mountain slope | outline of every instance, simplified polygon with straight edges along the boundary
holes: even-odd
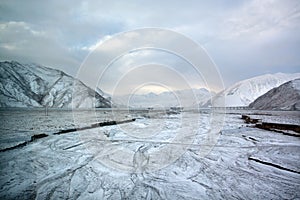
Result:
[[[289,81],[300,77],[300,73],[291,74],[278,73],[274,74],[268,74],[247,79],[239,82],[219,93],[212,100],[216,102],[222,101],[222,98],[225,98],[225,106],[229,107],[242,106],[247,106],[257,98],[273,88],[277,87],[282,84]],[[208,106],[212,103],[208,102],[203,106]]]
[[[85,85],[80,81],[68,75],[61,71],[34,64],[23,64],[13,61],[10,62],[6,61],[4,62],[0,62],[0,107],[57,107],[72,108],[70,107],[79,108],[106,107],[110,107],[110,102],[95,91]]]
[[[212,94],[207,90],[203,88],[199,88],[201,89],[192,89],[180,90],[169,92],[163,92],[159,94],[152,93],[117,96],[113,96],[112,99],[114,103],[121,105],[125,105],[131,107],[165,107],[180,106],[185,107],[196,106],[198,101],[199,102],[205,102],[210,98]]]
[[[281,85],[278,87],[272,89],[265,94],[256,99],[254,102],[249,105],[249,107],[256,109],[271,110],[300,110],[300,79],[297,79],[290,81]]]

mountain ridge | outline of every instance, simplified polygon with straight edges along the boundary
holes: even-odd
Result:
[[[263,95],[259,97],[253,102],[248,106],[254,109],[275,110],[300,110],[300,79],[295,79],[281,85],[277,87],[272,89]]]
[[[150,92],[145,94],[119,95],[112,96],[112,101],[120,105],[124,105],[130,107],[171,107],[175,106],[186,107],[195,107],[199,102],[205,102],[212,97],[215,93],[208,90],[204,88],[195,89],[196,88],[177,90],[171,91],[167,91],[156,94],[157,93]]]
[[[110,107],[111,107],[110,101],[106,99],[80,81],[62,71],[43,66],[35,63],[27,64],[14,61],[1,61],[0,64],[0,107],[53,107],[76,108]]]
[[[289,74],[283,73],[277,73],[273,74],[267,74],[259,76],[254,77],[240,81],[234,84],[222,91],[218,93],[213,97],[212,101],[222,106],[221,102],[225,100],[225,106],[228,107],[247,106],[257,98],[272,89],[284,83],[297,78],[300,78],[300,73]],[[204,107],[211,106],[211,102],[207,101],[204,105],[199,105]]]

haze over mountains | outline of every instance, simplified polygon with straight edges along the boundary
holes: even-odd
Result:
[[[85,85],[80,81],[68,75],[61,71],[35,64],[23,64],[13,61],[9,62],[0,62],[0,107],[47,107],[72,108],[72,106],[75,108],[111,107],[110,101],[101,96],[101,95]]]
[[[279,73],[262,75],[241,81],[222,91],[217,94],[206,89],[202,88],[163,92],[159,94],[152,93],[117,96],[111,96],[105,93],[100,89],[93,90],[80,81],[68,75],[61,71],[35,64],[22,64],[15,61],[0,62],[0,107],[47,107],[70,108],[87,108],[92,108],[96,107],[103,108],[108,108],[112,106],[127,107],[155,107],[162,108],[175,106],[188,107],[207,107],[211,105],[211,101],[217,102],[222,100],[223,95],[225,98],[225,105],[228,107],[247,106],[256,99],[270,90],[279,86],[282,84],[295,79],[300,78],[300,73],[290,74]],[[282,102],[279,97],[275,99],[279,94],[280,98],[286,92],[295,100],[299,99],[297,91],[293,85],[300,81],[296,81],[286,85],[267,94],[264,98],[271,99],[275,107],[278,105],[274,102]],[[261,100],[250,105],[254,108],[269,109],[274,109],[265,105],[271,105],[269,100]],[[291,109],[300,106],[296,103],[286,101],[282,108]]]
[[[216,93],[211,92],[204,88],[200,88],[198,89],[189,89],[163,92],[158,94],[154,93],[140,94],[117,96],[112,97],[113,102],[120,105],[127,105],[130,107],[173,107],[177,106],[184,107],[197,107],[197,104],[201,103],[202,104],[208,101]]]

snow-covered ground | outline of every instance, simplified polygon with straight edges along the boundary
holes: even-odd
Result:
[[[137,199],[267,199],[289,199],[300,198],[300,138],[286,135],[279,133],[247,127],[241,119],[241,115],[235,114],[226,114],[221,132],[216,132],[215,125],[220,125],[211,118],[212,114],[199,113],[193,111],[169,115],[160,111],[141,112],[114,111],[107,110],[85,111],[50,110],[47,117],[43,110],[27,111],[22,110],[6,111],[1,110],[1,147],[8,144],[8,138],[15,140],[43,132],[47,133],[51,136],[34,141],[23,147],[11,150],[0,152],[0,195],[1,199]],[[131,118],[136,117],[136,122],[85,130],[59,135],[52,135],[56,130],[76,127],[99,121]],[[295,116],[295,112],[285,112],[285,116]],[[222,120],[224,115],[213,116]],[[281,118],[277,111],[276,117]]]

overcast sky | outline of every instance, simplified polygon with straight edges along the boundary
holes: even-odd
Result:
[[[76,75],[80,66],[91,51],[104,39],[111,38],[118,33],[146,27],[166,28],[181,33],[195,41],[204,48],[218,68],[226,86],[238,81],[258,75],[281,72],[288,73],[300,72],[300,0],[250,0],[244,1],[240,0],[190,1],[129,1],[58,1],[24,1],[2,0],[0,4],[0,60],[15,60],[23,62],[34,62],[60,69],[72,75]]]

